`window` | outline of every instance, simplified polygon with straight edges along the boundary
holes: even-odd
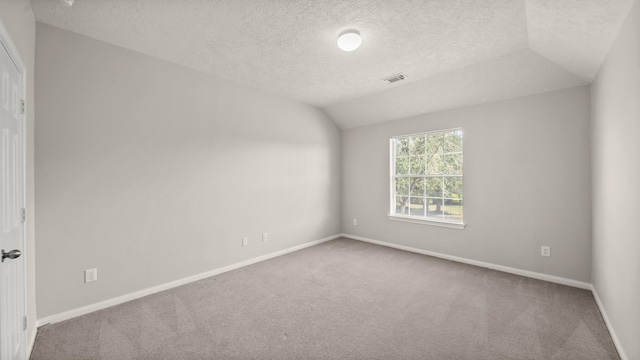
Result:
[[[459,228],[463,228],[463,132],[461,128],[442,131],[408,135],[391,138],[391,186],[390,219],[394,220],[415,221]]]

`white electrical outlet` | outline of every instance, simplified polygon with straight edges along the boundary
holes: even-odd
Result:
[[[98,280],[97,273],[97,268],[92,268],[94,269],[88,269],[84,271],[85,279],[85,283],[93,282]]]
[[[548,246],[541,246],[541,256],[546,257],[550,257],[550,247]]]
[[[266,233],[262,233],[262,241],[265,242],[268,240],[268,234]]]
[[[242,246],[247,246],[248,244],[248,239],[247,237],[243,237],[242,240]]]
[[[358,223],[357,219],[353,219],[353,225],[356,226],[358,225]]]

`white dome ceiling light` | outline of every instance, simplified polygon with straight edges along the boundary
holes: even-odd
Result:
[[[362,43],[362,39],[358,30],[353,29],[349,29],[342,32],[339,36],[337,40],[337,45],[341,50],[349,52],[357,49]]]

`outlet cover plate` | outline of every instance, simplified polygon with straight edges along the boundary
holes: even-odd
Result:
[[[85,279],[85,283],[93,282],[98,280],[97,273],[97,268],[92,268],[94,269],[88,269],[84,271]]]
[[[546,257],[550,257],[550,247],[548,246],[541,246],[541,256]]]

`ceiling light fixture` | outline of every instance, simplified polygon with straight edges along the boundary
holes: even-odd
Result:
[[[76,0],[63,0],[63,1],[67,6],[72,7],[74,4]]]
[[[362,39],[358,30],[353,29],[349,29],[342,32],[339,36],[337,40],[337,45],[341,50],[349,52],[357,49],[362,43]]]

